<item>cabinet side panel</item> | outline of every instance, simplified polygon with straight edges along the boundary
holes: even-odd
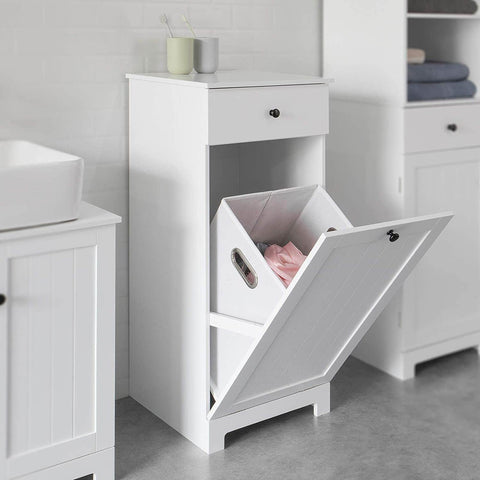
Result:
[[[97,451],[113,446],[115,442],[114,436],[115,414],[115,277],[115,237],[116,233],[115,226],[108,226],[98,230],[97,235],[97,335],[96,390],[96,442]]]
[[[208,281],[209,271],[208,234],[209,222],[207,132],[208,118],[207,90],[136,80],[130,80],[130,259],[130,387],[132,396],[171,426],[195,443],[205,448],[207,429],[206,417],[209,406],[209,339],[208,326],[209,299]]]
[[[354,226],[398,219],[404,216],[404,200],[403,111],[394,107],[333,100],[331,104],[331,134],[327,137],[326,178],[327,190]]]
[[[404,217],[405,186],[403,124],[403,110],[395,106],[377,105],[351,101],[331,100],[331,132],[327,139],[327,164],[326,168],[327,190],[354,226],[397,219]],[[399,323],[401,312],[401,292],[399,292],[378,318],[355,350],[354,355],[366,362],[375,365],[382,364],[393,371],[397,369],[398,357],[401,347],[401,327]]]
[[[404,103],[406,99],[406,51],[407,47],[406,0],[387,1],[383,0],[324,0],[324,75],[335,79],[332,89],[332,97],[337,98],[384,103]]]

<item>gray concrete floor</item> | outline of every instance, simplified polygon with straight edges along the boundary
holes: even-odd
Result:
[[[209,457],[133,400],[125,399],[117,403],[116,464],[116,478],[124,480],[214,480],[323,479],[348,480],[352,479],[379,480],[413,479],[430,480],[480,479],[480,365],[477,352],[472,349],[420,365],[415,379],[403,382],[394,379],[352,358],[348,360],[332,384],[332,413],[318,418],[313,417],[311,406],[226,435],[226,449]]]

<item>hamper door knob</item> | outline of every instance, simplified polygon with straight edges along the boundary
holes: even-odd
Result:
[[[457,124],[453,123],[452,124],[448,124],[447,129],[452,132],[456,132],[458,128]]]
[[[387,233],[387,234],[389,237],[390,242],[394,242],[398,240],[399,238],[399,234],[395,232],[393,231],[395,230],[389,230]]]
[[[269,115],[273,117],[274,118],[278,118],[280,115],[280,110],[276,108],[269,110]]]
[[[4,294],[0,294],[0,305],[3,305],[6,301],[6,296]]]

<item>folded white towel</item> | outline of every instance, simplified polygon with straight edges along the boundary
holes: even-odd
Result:
[[[413,64],[422,64],[424,63],[426,58],[426,54],[424,50],[415,48],[408,48],[407,55],[407,59],[408,63]]]

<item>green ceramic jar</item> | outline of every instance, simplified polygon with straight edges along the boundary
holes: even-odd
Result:
[[[186,37],[172,37],[174,38],[167,37],[167,68],[170,73],[180,75],[187,75],[193,70],[194,58],[194,39]]]

